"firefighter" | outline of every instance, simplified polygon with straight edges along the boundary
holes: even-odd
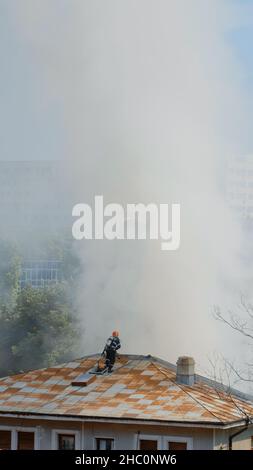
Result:
[[[105,359],[105,366],[108,370],[109,373],[111,373],[115,362],[116,356],[116,352],[119,348],[120,350],[121,345],[119,337],[119,332],[117,331],[113,331],[111,336],[108,339],[102,354],[104,355]]]

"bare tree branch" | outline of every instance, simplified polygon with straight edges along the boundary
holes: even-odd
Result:
[[[246,302],[246,301],[245,297],[241,294],[241,307],[245,312],[246,310],[246,312],[251,319],[253,319],[253,308],[252,304]]]
[[[239,371],[238,373],[238,371],[233,365],[228,362],[230,361],[227,361],[230,366],[232,370],[235,374],[241,381],[248,382],[253,382],[253,379],[247,378],[248,377],[243,377]]]
[[[244,336],[249,338],[253,340],[253,334],[251,334],[247,331],[251,331],[253,330],[248,328],[247,322],[244,322],[240,321],[239,317],[238,317],[230,311],[228,311],[229,315],[229,318],[226,318],[221,312],[220,308],[216,305],[214,308],[214,315],[215,319],[222,322],[227,325],[234,330],[240,333]]]
[[[210,357],[208,359],[213,370],[213,374],[211,378],[217,383],[217,366],[219,369],[219,379],[215,390],[219,398],[230,403],[232,403],[239,413],[247,422],[251,422],[251,419],[246,410],[241,406],[241,402],[239,404],[235,396],[232,392],[231,382],[231,378],[232,372],[235,372],[237,376],[238,374],[233,364],[232,364],[224,358],[222,358],[222,369],[221,366],[221,358],[216,356],[213,361]],[[224,383],[224,374],[226,379],[226,383]]]

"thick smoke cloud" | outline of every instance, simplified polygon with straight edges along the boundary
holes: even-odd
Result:
[[[240,230],[227,208],[224,195],[226,163],[227,159],[242,152],[247,138],[249,115],[245,96],[241,91],[241,72],[226,38],[226,32],[244,18],[243,12],[235,10],[232,3],[221,0],[170,0],[44,1],[25,0],[8,5],[14,28],[19,32],[23,46],[30,49],[31,59],[35,67],[42,101],[57,109],[63,122],[64,162],[64,183],[74,203],[81,202],[92,204],[95,195],[104,195],[105,202],[129,203],[133,202],[180,203],[182,214],[181,226],[182,234],[181,249],[176,252],[161,252],[159,242],[94,241],[76,243],[83,265],[83,277],[80,283],[77,301],[84,326],[84,352],[97,351],[113,328],[120,329],[125,351],[159,355],[172,361],[182,354],[194,355],[200,364],[205,363],[205,356],[214,349],[227,353],[231,352],[229,332],[212,319],[211,310],[213,303],[224,305],[232,301],[232,294],[241,288],[242,269],[240,261],[241,239]]]

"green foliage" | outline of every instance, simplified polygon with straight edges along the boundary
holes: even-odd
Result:
[[[5,241],[1,241],[0,244],[0,304],[7,304],[11,307],[13,307],[15,303],[18,290],[19,286],[19,281],[21,265],[21,258],[15,245],[9,242]]]
[[[60,241],[58,238],[48,240],[44,247],[43,255],[46,259],[54,258],[62,263],[62,278],[67,282],[71,289],[75,286],[76,280],[81,273],[81,269],[80,260],[76,253],[74,248],[75,244],[74,245],[73,239],[63,238]]]
[[[1,357],[5,357],[5,361],[0,371],[3,375],[7,366],[9,372],[17,372],[25,370],[50,366],[62,361],[69,360],[78,349],[79,338],[78,331],[78,326],[74,316],[72,307],[66,297],[66,287],[63,283],[55,286],[49,287],[42,289],[35,289],[28,287],[20,291],[17,297],[17,304],[14,312],[2,308],[1,317],[1,353]]]
[[[0,376],[7,375],[31,369],[47,367],[72,358],[79,353],[80,336],[76,313],[74,307],[74,299],[75,295],[74,288],[76,278],[79,272],[79,263],[77,257],[73,254],[71,245],[68,241],[57,246],[56,242],[51,241],[41,253],[42,259],[54,258],[62,262],[64,279],[61,283],[40,289],[35,289],[29,286],[22,290],[18,287],[21,267],[21,258],[17,249],[10,244],[0,241],[0,319],[1,323],[0,336]]]

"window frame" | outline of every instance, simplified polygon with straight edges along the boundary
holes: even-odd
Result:
[[[13,441],[12,433],[12,429],[4,429],[1,425],[0,429],[0,433],[1,431],[5,432],[9,432],[10,434],[11,440],[10,449],[2,449],[1,447],[1,450],[12,450],[12,439]]]
[[[97,435],[96,435],[93,440],[93,450],[97,450],[97,439],[104,440],[111,440],[112,442],[112,450],[115,450],[116,449],[115,442],[115,437],[102,435],[101,436]]]
[[[187,450],[193,450],[193,437],[189,436],[180,436],[166,435],[136,434],[135,436],[136,444],[135,448],[139,450],[140,448],[140,441],[143,440],[157,440],[157,450],[169,450],[168,447],[168,443],[169,441],[176,442],[183,442],[187,444]]]
[[[10,426],[0,425],[0,430],[7,431],[11,431],[11,450],[18,450],[18,432],[30,432],[34,433],[34,450],[38,450],[40,449],[39,428],[40,427],[30,427],[14,426]]]
[[[186,443],[187,445],[187,451],[189,450],[193,450],[193,438],[189,436],[163,436],[163,446],[164,450],[169,450],[168,448],[168,444],[171,440],[171,442]]]
[[[19,449],[19,433],[25,434],[27,432],[31,434],[33,434],[33,449],[25,449],[28,450],[34,450],[35,446],[35,435],[34,431],[27,431],[27,429],[25,430],[21,429],[23,430],[17,430],[17,450],[21,450],[23,449]],[[25,450],[24,448],[23,450]]]
[[[74,439],[74,449],[70,449],[73,450],[75,450],[76,442],[76,438],[75,434],[71,433],[73,434],[60,433],[56,436],[58,436],[58,443],[57,441],[58,449],[60,450],[67,450],[69,449],[64,449],[62,448],[60,449],[60,444],[61,445],[64,443],[62,442],[64,438],[70,439],[68,438],[73,439]]]
[[[157,442],[157,450],[162,450],[162,436],[160,435],[142,434],[136,434],[137,445],[136,446],[137,449],[140,450],[140,441],[143,440],[149,440],[153,441],[156,440]]]
[[[80,435],[80,431],[71,429],[67,429],[63,428],[64,429],[54,429],[52,430],[51,443],[51,449],[54,450],[59,450],[59,436],[60,434],[67,435],[71,435],[75,436],[75,450],[81,450],[81,444]]]

